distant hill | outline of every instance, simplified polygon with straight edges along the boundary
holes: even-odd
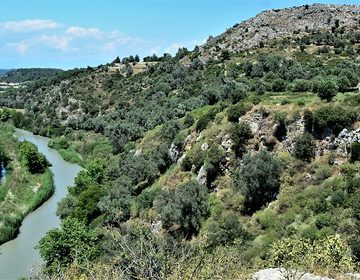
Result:
[[[62,72],[64,71],[60,69],[44,68],[19,68],[21,69],[7,70],[0,70],[0,78],[0,82],[17,83],[22,82],[39,80],[43,78],[51,78],[55,76],[57,74]],[[1,71],[7,71],[2,74],[1,76]]]
[[[10,71],[11,70],[5,69],[0,69],[0,77],[4,76],[6,73]]]

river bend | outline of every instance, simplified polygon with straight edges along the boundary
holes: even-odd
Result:
[[[38,266],[42,261],[37,250],[34,249],[40,239],[51,229],[58,226],[60,221],[56,214],[57,203],[67,194],[67,186],[72,185],[77,174],[82,168],[78,165],[67,162],[59,155],[57,151],[48,147],[49,138],[39,136],[35,135],[28,131],[16,129],[14,134],[20,141],[27,140],[35,144],[41,153],[43,153],[52,165],[50,168],[53,174],[55,189],[53,196],[41,206],[25,218],[20,229],[19,235],[14,239],[0,246],[0,279],[16,279],[22,276],[29,276],[32,268]]]

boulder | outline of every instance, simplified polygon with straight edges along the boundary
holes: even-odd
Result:
[[[169,156],[172,162],[174,162],[174,163],[178,161],[182,155],[181,156],[181,152],[179,148],[173,143],[172,142],[168,152],[169,154]]]
[[[252,280],[278,280],[291,279],[312,280],[334,280],[336,279],[326,277],[322,277],[314,275],[315,274],[306,273],[304,274],[300,272],[292,271],[289,272],[290,275],[287,276],[287,272],[283,269],[277,268],[271,268],[267,269],[264,269],[257,272],[253,275]]]
[[[197,176],[196,180],[197,180],[199,184],[206,186],[207,182],[207,171],[205,165],[202,165]]]

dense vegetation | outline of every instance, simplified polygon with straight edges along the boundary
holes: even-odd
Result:
[[[321,149],[326,141],[334,141],[345,128],[352,131],[358,127],[360,99],[358,89],[360,68],[358,30],[342,30],[338,26],[331,32],[310,31],[302,37],[280,39],[247,51],[227,52],[215,47],[211,58],[205,59],[198,47],[191,52],[181,48],[175,56],[148,57],[146,71],[134,72],[139,62],[136,56],[123,59],[127,72],[112,70],[122,60],[118,57],[112,64],[63,72],[53,77],[30,83],[26,88],[8,90],[0,100],[3,106],[24,108],[26,113],[12,113],[7,117],[16,125],[53,138],[50,145],[59,150],[64,157],[86,167],[78,175],[66,198],[59,203],[58,213],[63,222],[60,228],[52,230],[40,241],[38,248],[46,263],[43,273],[55,276],[58,271],[67,275],[98,275],[99,279],[110,279],[116,276],[126,279],[243,279],[260,267],[279,266],[303,269],[334,276],[355,269],[360,256],[359,238],[360,222],[359,142],[347,143],[345,157],[336,153],[338,147]],[[296,123],[303,124],[303,131],[292,137]],[[41,167],[47,164],[37,157]]]
[[[38,169],[38,164],[31,161],[40,158],[44,164],[43,155],[38,152],[36,147],[28,142],[18,143],[13,136],[13,127],[4,123],[0,125],[1,134],[0,132],[1,161],[4,165],[6,169],[6,177],[0,186],[0,244],[1,244],[15,237],[18,232],[22,221],[27,214],[35,209],[50,197],[53,192],[53,188],[52,173],[46,168],[47,164]],[[31,151],[31,157],[25,159],[23,152],[25,147]]]
[[[0,77],[4,76],[9,70],[4,69],[0,69]]]
[[[7,70],[3,70],[3,72],[2,73],[0,69],[0,81],[2,82],[13,83],[18,83],[38,80],[48,78],[52,78],[57,75],[57,74],[62,72],[63,71],[59,69],[41,68],[19,68],[21,69]]]

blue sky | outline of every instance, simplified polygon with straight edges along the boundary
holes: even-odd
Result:
[[[196,45],[200,45],[211,35],[218,35],[235,24],[251,17],[264,10],[315,3],[358,4],[359,0],[328,1],[276,0],[131,0],[65,0],[61,1],[51,0],[11,0],[0,0],[0,69],[27,67],[54,67],[66,69],[77,67],[94,66],[109,62],[117,56],[123,57],[131,54],[148,55],[155,53],[160,55],[167,51],[174,54],[179,47],[184,46],[191,49]]]

